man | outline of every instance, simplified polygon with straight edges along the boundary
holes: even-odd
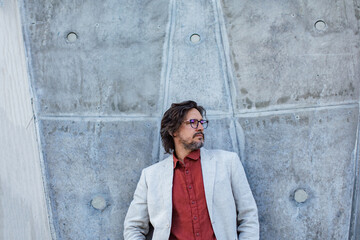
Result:
[[[259,224],[256,204],[249,186],[241,163],[237,154],[225,151],[200,149],[204,143],[204,130],[209,122],[202,117],[207,115],[205,109],[192,100],[180,103],[173,103],[162,118],[160,131],[163,145],[166,152],[173,155],[143,170],[125,219],[124,226],[124,234],[125,240],[133,240],[144,239],[149,230],[149,222],[154,227],[153,240],[173,239],[186,240],[210,240],[214,239],[223,240],[232,240],[241,239],[254,240],[259,239]]]

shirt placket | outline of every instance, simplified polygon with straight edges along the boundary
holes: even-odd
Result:
[[[185,172],[184,170],[186,184],[187,186],[187,190],[189,197],[189,202],[191,210],[192,223],[194,232],[194,236],[196,240],[200,240],[201,238],[200,223],[199,218],[197,201],[195,193],[195,187],[192,178],[191,165],[190,161],[186,161],[185,164]]]

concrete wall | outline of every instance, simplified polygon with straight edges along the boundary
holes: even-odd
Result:
[[[45,194],[41,169],[40,164],[39,148],[36,137],[36,130],[34,122],[29,83],[26,64],[24,45],[22,34],[20,17],[18,5],[15,0],[0,1],[0,239],[24,240],[31,239],[50,239],[49,219],[46,205]]]
[[[259,208],[262,239],[356,239],[355,233],[358,229],[358,165],[357,145],[359,118],[359,4],[355,1],[237,1],[233,0],[185,1],[47,1],[21,1],[23,25],[40,134],[45,174],[56,239],[122,239],[123,220],[142,168],[160,160],[164,157],[159,138],[159,125],[162,114],[172,102],[193,99],[206,107],[211,122],[206,134],[206,147],[237,151],[241,157]]]

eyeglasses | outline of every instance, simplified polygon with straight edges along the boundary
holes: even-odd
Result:
[[[195,129],[197,129],[199,124],[200,122],[201,124],[205,130],[208,126],[208,122],[210,121],[206,120],[203,120],[191,119],[188,121],[184,121],[185,123],[190,124],[191,127]]]

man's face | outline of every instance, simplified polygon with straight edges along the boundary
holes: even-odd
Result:
[[[202,147],[204,143],[204,132],[203,134],[204,129],[201,123],[199,123],[197,128],[196,129],[192,127],[191,128],[190,122],[189,124],[190,119],[202,120],[202,116],[200,113],[197,109],[193,108],[188,111],[182,123],[179,128],[173,135],[174,140],[175,144],[175,148],[179,147],[183,147],[187,150],[191,150],[192,151],[198,149]]]

